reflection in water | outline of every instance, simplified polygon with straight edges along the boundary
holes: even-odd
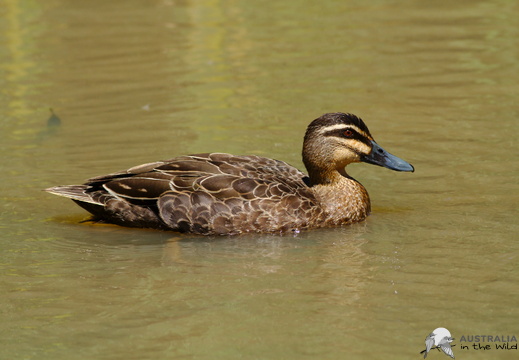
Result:
[[[5,30],[0,34],[0,40],[2,44],[0,70],[3,78],[2,83],[3,95],[0,99],[0,103],[3,109],[2,116],[3,120],[16,126],[2,126],[3,132],[2,136],[18,140],[34,137],[37,131],[35,125],[35,117],[38,105],[33,104],[30,100],[33,95],[39,91],[44,91],[43,86],[37,82],[33,82],[41,71],[45,70],[45,61],[40,56],[38,60],[37,38],[41,36],[42,28],[37,25],[37,20],[41,15],[41,6],[35,2],[21,2],[14,0],[6,0],[0,7],[5,26]]]
[[[50,359],[93,358],[284,359],[397,358],[418,356],[428,332],[442,325],[456,338],[463,334],[513,334],[516,330],[518,286],[517,206],[516,105],[518,95],[516,39],[517,6],[507,1],[430,3],[418,2],[321,2],[303,7],[299,2],[264,2],[260,5],[241,1],[197,2],[154,0],[143,5],[139,2],[24,2],[7,0],[0,3],[0,115],[2,168],[0,289],[3,295],[0,330],[4,335],[0,357]],[[206,151],[264,155],[298,165],[303,129],[311,119],[329,111],[349,111],[365,117],[379,141],[417,166],[415,177],[399,177],[365,165],[352,166],[351,174],[370,190],[374,212],[366,222],[350,227],[304,232],[295,237],[259,236],[204,238],[80,222],[85,214],[75,206],[47,196],[40,190],[56,183],[75,183],[92,175],[108,173],[153,160]],[[51,106],[62,121],[59,131],[40,139]],[[515,352],[492,353],[494,357],[515,359]]]
[[[362,250],[364,228],[358,225],[349,231],[325,230],[321,233],[324,239],[316,243],[311,236],[300,235],[293,238],[270,236],[260,236],[205,240],[183,240],[175,239],[166,243],[162,263],[163,269],[144,281],[151,296],[148,301],[160,302],[160,294],[166,292],[169,297],[164,306],[173,301],[178,301],[181,308],[189,307],[181,312],[181,328],[193,330],[180,338],[188,343],[175,351],[180,354],[185,351],[202,355],[211,349],[198,349],[188,344],[191,338],[209,338],[218,343],[225,343],[227,337],[236,338],[236,326],[241,328],[242,336],[253,336],[258,339],[257,348],[266,351],[278,336],[271,329],[278,324],[287,330],[285,347],[291,348],[299,329],[304,329],[306,344],[299,343],[296,347],[301,351],[325,351],[331,342],[341,342],[339,338],[351,333],[353,342],[355,331],[364,326],[351,318],[362,305],[366,284],[370,280],[372,268],[365,265],[366,257]],[[283,354],[281,343],[279,349],[274,345],[273,354]],[[329,326],[335,329],[330,333]],[[328,319],[335,319],[331,324]],[[320,334],[330,338],[325,339]]]

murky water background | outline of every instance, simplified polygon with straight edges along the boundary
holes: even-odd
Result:
[[[519,8],[513,1],[321,1],[310,4],[294,1],[91,1],[85,2],[0,0],[0,152],[1,158],[0,359],[387,359],[420,358],[426,336],[437,327],[447,327],[456,339],[454,353],[459,359],[517,359],[517,350],[462,350],[458,339],[464,334],[519,335],[518,186]],[[348,227],[304,232],[295,237],[263,236],[209,238],[81,223],[87,214],[71,202],[40,191],[52,185],[79,183],[86,178],[181,154],[214,151],[270,156],[301,167],[300,148],[306,125],[320,114],[333,111],[353,112],[363,118],[380,145],[416,166],[415,174],[398,173],[365,164],[351,166],[348,171],[369,189],[374,212],[366,222]],[[47,126],[51,107],[61,120],[61,126]],[[447,358],[436,351],[429,358]]]

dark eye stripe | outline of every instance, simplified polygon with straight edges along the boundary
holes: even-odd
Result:
[[[344,139],[354,139],[359,141],[369,146],[371,146],[371,140],[366,137],[367,136],[362,135],[355,130],[351,128],[345,128],[341,129],[336,129],[328,131],[323,134],[325,136],[331,136],[338,137]],[[347,137],[343,135],[345,134],[343,133],[347,130],[351,131],[352,135]]]

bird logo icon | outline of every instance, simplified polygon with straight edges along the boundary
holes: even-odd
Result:
[[[446,328],[441,327],[437,328],[426,337],[425,340],[426,349],[421,352],[421,354],[424,353],[424,359],[426,358],[430,350],[435,349],[443,351],[447,355],[454,359],[453,351],[450,344],[454,339],[451,334]]]

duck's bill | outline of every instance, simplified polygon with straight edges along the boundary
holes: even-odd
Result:
[[[361,161],[372,164],[382,166],[388,168],[392,170],[399,171],[414,172],[414,167],[407,162],[391,154],[385,150],[373,141],[372,144],[373,147],[371,153],[368,155],[362,155]]]

